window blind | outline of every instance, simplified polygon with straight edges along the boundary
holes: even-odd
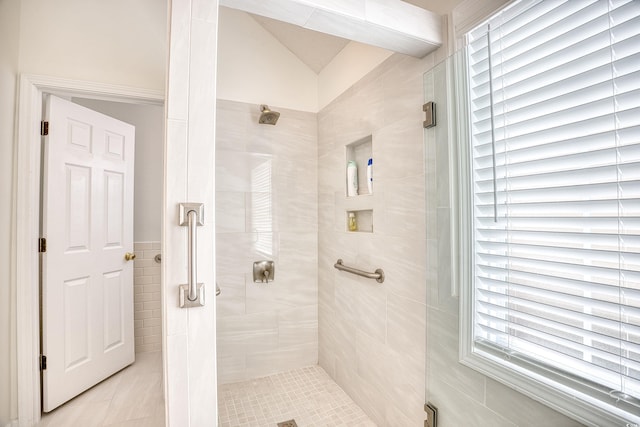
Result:
[[[589,401],[640,424],[640,1],[625,0],[563,1],[522,1],[498,14],[468,34],[468,86],[470,101],[471,141],[470,157],[473,222],[473,336],[475,351],[495,353],[505,366],[532,372],[562,386],[581,391]]]

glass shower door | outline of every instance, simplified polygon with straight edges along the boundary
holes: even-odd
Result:
[[[462,73],[456,72],[464,62],[464,51],[460,51],[424,74],[424,103],[434,101],[436,110],[436,126],[424,130],[425,149],[427,237],[427,315],[425,373],[425,402],[431,402],[438,410],[438,421],[440,425],[500,425],[487,420],[469,420],[472,416],[486,411],[469,410],[480,405],[485,396],[485,376],[459,363],[459,299],[457,271],[459,256],[455,247],[457,226],[456,221],[457,198],[455,190],[457,186],[457,164],[465,157],[458,154],[457,139],[464,136],[466,120],[462,119],[457,101],[460,97],[456,96],[463,88]]]

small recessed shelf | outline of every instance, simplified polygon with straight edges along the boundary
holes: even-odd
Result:
[[[346,169],[349,161],[355,161],[357,166],[358,178],[358,196],[366,195],[370,194],[367,183],[367,169],[368,161],[372,156],[372,136],[370,135],[361,139],[346,145],[345,178],[345,195],[349,194],[346,187],[347,183],[346,176],[347,176]]]
[[[369,190],[367,183],[367,171],[368,161],[372,157],[372,135],[368,135],[345,146],[345,193],[347,202],[345,208],[345,227],[348,232],[357,233],[373,233],[373,205],[372,194]],[[357,167],[358,185],[358,191],[356,196],[349,196],[348,190],[347,169],[349,162],[355,162]],[[351,230],[350,223],[350,216],[355,216],[356,228]]]
[[[352,232],[358,232],[373,233],[373,210],[369,209],[367,210],[350,210],[346,212],[346,217],[347,231]],[[351,213],[353,213],[355,217],[356,223],[356,230],[350,230],[349,225],[349,218]]]

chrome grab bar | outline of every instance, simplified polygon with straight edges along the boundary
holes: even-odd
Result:
[[[380,268],[375,270],[375,272],[371,273],[351,267],[344,265],[342,259],[338,259],[334,266],[336,269],[371,279],[375,279],[379,283],[383,283],[385,278],[384,271]]]
[[[194,302],[197,298],[197,255],[197,213],[195,210],[191,210],[187,213],[189,230],[188,237],[188,285],[188,300]]]
[[[181,308],[204,306],[204,284],[197,281],[197,226],[204,225],[204,208],[202,203],[183,203],[179,205],[180,211],[179,225],[188,227],[188,276],[186,285],[180,285],[179,294]]]

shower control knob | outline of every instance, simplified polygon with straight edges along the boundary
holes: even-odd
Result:
[[[126,261],[130,261],[135,259],[136,257],[136,255],[132,253],[128,252],[126,252],[124,257]]]

